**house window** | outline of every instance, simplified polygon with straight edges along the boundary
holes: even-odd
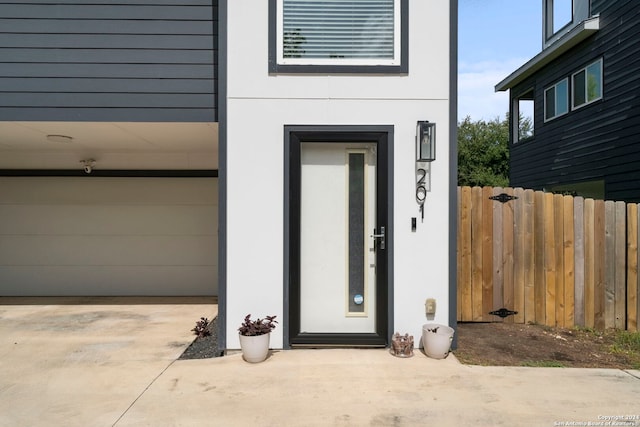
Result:
[[[512,140],[515,143],[534,137],[534,90],[532,88],[513,99],[511,123],[512,129]]]
[[[569,31],[590,16],[590,0],[543,0],[543,18],[544,48],[558,40]]]
[[[407,52],[408,0],[270,0],[270,38],[269,67],[271,72],[390,72],[405,73],[408,69]]]
[[[603,74],[602,58],[573,74],[572,79],[572,88],[573,92],[572,103],[572,108],[578,108],[598,100],[602,98]]]
[[[568,113],[569,107],[568,78],[566,78],[545,90],[544,103],[545,121],[547,121]]]
[[[572,23],[573,17],[573,0],[553,0],[552,20],[551,25],[552,25],[553,33],[557,32],[568,24]]]

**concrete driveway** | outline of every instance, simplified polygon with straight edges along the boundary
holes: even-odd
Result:
[[[177,304],[122,304],[39,305],[4,305],[0,298],[0,426],[400,426],[448,425],[486,426],[635,425],[640,426],[640,371],[593,369],[477,367],[460,365],[453,355],[444,360],[431,360],[419,351],[412,359],[397,359],[383,349],[371,350],[340,349],[276,351],[262,364],[247,364],[238,353],[213,359],[175,361],[193,338],[190,331],[200,316],[213,318],[217,307],[211,303]]]
[[[195,337],[190,330],[201,316],[212,319],[218,311],[213,299],[193,298],[0,298],[0,426],[112,426],[145,391],[181,354]]]

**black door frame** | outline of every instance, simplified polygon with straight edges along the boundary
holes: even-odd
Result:
[[[284,347],[387,347],[390,341],[390,333],[393,329],[393,154],[393,137],[394,127],[385,125],[339,125],[335,126],[309,125],[284,126],[284,317]],[[339,143],[352,142],[373,142],[377,144],[377,168],[376,181],[378,197],[376,203],[376,215],[378,224],[386,224],[386,250],[377,250],[376,295],[376,333],[301,333],[300,328],[300,151],[301,144],[307,142]]]

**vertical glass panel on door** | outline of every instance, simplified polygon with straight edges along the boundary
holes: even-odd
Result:
[[[348,272],[348,313],[364,313],[365,283],[365,238],[366,234],[365,225],[365,153],[351,152],[347,154],[349,158],[348,187],[348,261],[349,265]]]

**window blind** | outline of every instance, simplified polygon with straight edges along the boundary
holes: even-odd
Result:
[[[283,0],[283,58],[350,59],[394,59],[394,34],[395,30],[394,25],[394,0]]]

